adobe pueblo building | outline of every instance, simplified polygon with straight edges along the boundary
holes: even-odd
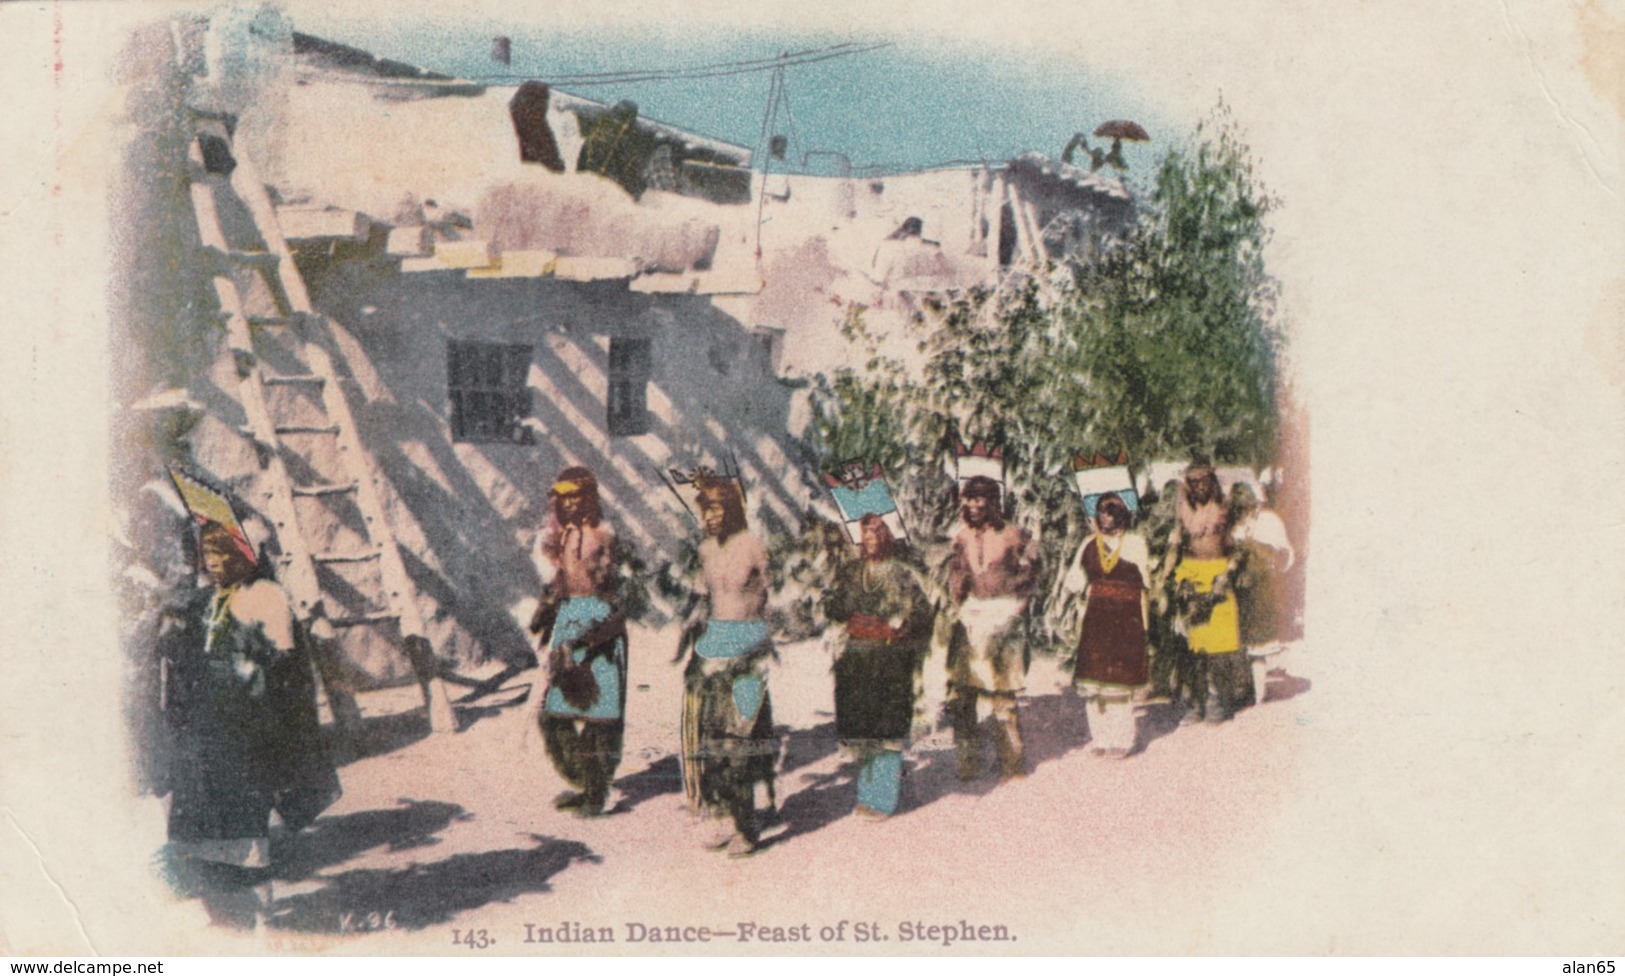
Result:
[[[540,587],[532,556],[554,474],[570,464],[590,466],[620,533],[651,569],[673,561],[696,530],[664,473],[703,465],[735,467],[747,486],[752,520],[767,533],[795,532],[807,508],[827,505],[807,443],[812,378],[862,361],[839,331],[847,310],[861,305],[870,331],[898,342],[923,297],[988,286],[1057,259],[1083,260],[1133,218],[1133,202],[1119,181],[1031,153],[1008,163],[886,175],[859,172],[834,153],[787,161],[642,118],[631,104],[603,104],[533,83],[489,86],[445,77],[298,33],[280,13],[254,9],[165,25],[140,39],[127,86],[135,129],[124,193],[132,223],[119,339],[126,368],[116,382],[128,504],[123,530],[136,629],[189,573],[184,522],[162,475],[173,464],[226,488],[248,508],[282,579],[331,652],[323,671],[336,715],[355,690],[421,682],[441,726],[450,714],[439,675],[492,662],[529,663],[524,621]]]

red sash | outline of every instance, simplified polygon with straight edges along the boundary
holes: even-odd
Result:
[[[847,630],[849,637],[865,640],[891,640],[899,635],[884,619],[864,614],[854,614],[847,623]]]
[[[1089,597],[1094,598],[1117,599],[1123,600],[1140,598],[1141,587],[1136,583],[1109,579],[1092,581],[1089,585]]]

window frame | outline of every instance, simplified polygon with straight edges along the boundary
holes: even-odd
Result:
[[[612,437],[637,436],[649,433],[651,424],[648,406],[648,391],[652,378],[653,356],[653,338],[645,336],[612,337],[609,341],[606,370],[607,384],[605,400],[606,429]]]
[[[446,350],[446,375],[449,421],[453,443],[533,443],[531,428],[523,422],[532,416],[532,397],[528,380],[530,367],[534,360],[534,346],[521,344],[448,339]]]

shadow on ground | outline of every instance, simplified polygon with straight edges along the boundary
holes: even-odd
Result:
[[[415,930],[450,921],[462,913],[476,910],[494,902],[509,902],[519,895],[550,891],[552,878],[577,862],[595,863],[600,860],[584,843],[532,834],[535,847],[454,855],[444,860],[391,869],[361,869],[323,876],[320,890],[279,900],[272,926],[302,932],[344,933],[388,928]]]
[[[499,716],[508,710],[524,704],[530,699],[531,686],[522,684],[517,686],[502,689],[505,695],[500,699],[491,699],[479,705],[469,705],[458,702],[454,704],[458,721],[458,732],[465,732],[481,721]]]
[[[783,748],[777,781],[780,814],[788,829],[763,847],[774,847],[815,832],[851,814],[856,798],[857,762],[844,759],[830,771],[809,771],[840,750],[833,720],[804,729],[781,729]],[[956,755],[948,734],[933,736],[933,744],[914,749],[906,766],[900,807],[895,816],[904,816],[950,794],[986,795],[1001,785],[993,743],[996,732],[990,719],[979,725],[982,738],[983,772],[973,781],[958,779]],[[1090,740],[1085,701],[1069,690],[1022,700],[1021,717],[1027,772],[1087,745]],[[683,792],[681,766],[676,754],[659,756],[639,772],[616,779],[615,786],[622,796],[612,812],[621,815],[660,795]],[[1180,728],[1186,710],[1177,703],[1159,702],[1141,706],[1136,754]],[[1278,668],[1270,671],[1264,704],[1283,701],[1309,691],[1312,683]],[[495,702],[478,710],[492,714],[523,700],[523,695],[513,701]],[[498,675],[483,693],[494,691],[511,675]],[[467,713],[466,701],[479,696],[472,693],[460,700],[460,709]]]
[[[680,761],[676,755],[667,755],[660,758],[638,773],[616,779],[614,785],[622,797],[611,812],[617,814],[628,812],[647,800],[667,793],[681,793],[683,789]]]
[[[944,747],[919,751],[905,770],[903,792],[897,816],[904,816],[950,794],[986,795],[1003,782],[998,770],[994,744],[996,732],[991,719],[979,723],[982,751],[982,773],[974,779],[962,782],[958,777],[957,756],[951,740],[945,740]],[[1068,692],[1024,698],[1020,707],[1020,718],[1027,773],[1031,773],[1041,766],[1083,746],[1089,740],[1083,700]],[[855,785],[848,785],[849,791],[855,793]]]
[[[1274,668],[1267,673],[1266,693],[1263,702],[1268,703],[1289,700],[1301,694],[1307,693],[1313,687],[1312,682],[1307,679],[1291,675],[1282,668]]]
[[[332,744],[332,752],[336,765],[342,767],[361,760],[398,751],[428,737],[430,731],[426,708],[421,706],[400,713],[366,717],[347,735],[330,727],[326,730]]]
[[[819,830],[851,814],[856,801],[857,761],[846,760],[830,772],[791,774],[834,753],[839,747],[833,722],[794,733],[780,776],[781,812],[790,829],[771,843],[773,847]],[[917,749],[906,766],[900,807],[894,817],[902,817],[949,794],[985,795],[1000,784],[993,747],[994,729],[990,719],[980,723],[984,759],[982,776],[967,782],[958,779],[956,755],[951,745]],[[1088,738],[1081,700],[1064,693],[1024,699],[1020,710],[1028,772],[1084,744]]]
[[[335,762],[339,767],[404,749],[428,737],[430,732],[426,708],[422,705],[396,713],[366,717],[347,735],[331,725],[326,728]],[[479,680],[447,672],[443,677],[453,697],[452,701],[457,719],[457,732],[464,732],[477,723],[526,702],[533,686],[529,681],[512,682],[525,668],[511,664],[490,678]],[[453,689],[468,689],[460,694]]]
[[[1156,741],[1178,730],[1186,720],[1188,710],[1179,702],[1161,702],[1141,707],[1138,742],[1133,754],[1145,751]],[[1307,679],[1294,676],[1281,668],[1274,668],[1267,673],[1264,697],[1260,703],[1250,707],[1257,708],[1292,699],[1312,689],[1312,682]]]
[[[785,797],[794,780],[789,777],[794,771],[818,762],[832,754],[837,748],[833,721],[810,728],[798,729],[779,728],[782,746],[777,781],[777,795],[786,820],[790,816],[788,809],[792,800]],[[681,765],[678,755],[668,754],[653,760],[648,767],[637,773],[617,778],[614,784],[622,797],[612,812],[618,814],[628,812],[645,801],[664,794],[681,793],[683,789]],[[790,834],[808,832],[793,825]]]
[[[472,819],[462,806],[442,801],[402,799],[395,808],[366,810],[350,814],[320,817],[312,826],[295,836],[278,835],[273,841],[275,877],[281,880],[300,880],[313,876],[324,868],[345,863],[363,852],[377,848],[399,851],[439,844],[438,834],[453,823]]]

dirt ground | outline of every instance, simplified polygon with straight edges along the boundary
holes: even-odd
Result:
[[[1292,650],[1276,660],[1264,702],[1227,723],[1182,725],[1170,704],[1141,705],[1139,744],[1127,760],[1093,755],[1084,709],[1053,659],[1035,658],[1021,710],[1030,776],[1020,780],[957,781],[951,735],[942,727],[909,749],[901,809],[884,823],[853,818],[856,768],[834,737],[830,651],[818,640],[784,646],[771,682],[775,718],[784,736],[777,791],[788,832],[744,860],[703,848],[710,831],[687,812],[676,753],[682,669],[668,661],[675,633],[633,629],[626,743],[611,815],[587,821],[553,809],[549,800],[565,786],[552,771],[533,723],[535,669],[506,678],[492,670],[483,686],[452,685],[462,730],[429,735],[415,688],[364,695],[364,735],[341,767],[344,797],[307,831],[278,841],[275,921],[246,939],[256,948],[292,951],[536,953],[583,952],[1034,952],[1079,947],[1080,926],[1108,931],[1165,903],[1170,879],[1199,877],[1246,847],[1250,827],[1291,786],[1295,732],[1315,699]],[[941,699],[941,664],[925,670],[930,712]]]

